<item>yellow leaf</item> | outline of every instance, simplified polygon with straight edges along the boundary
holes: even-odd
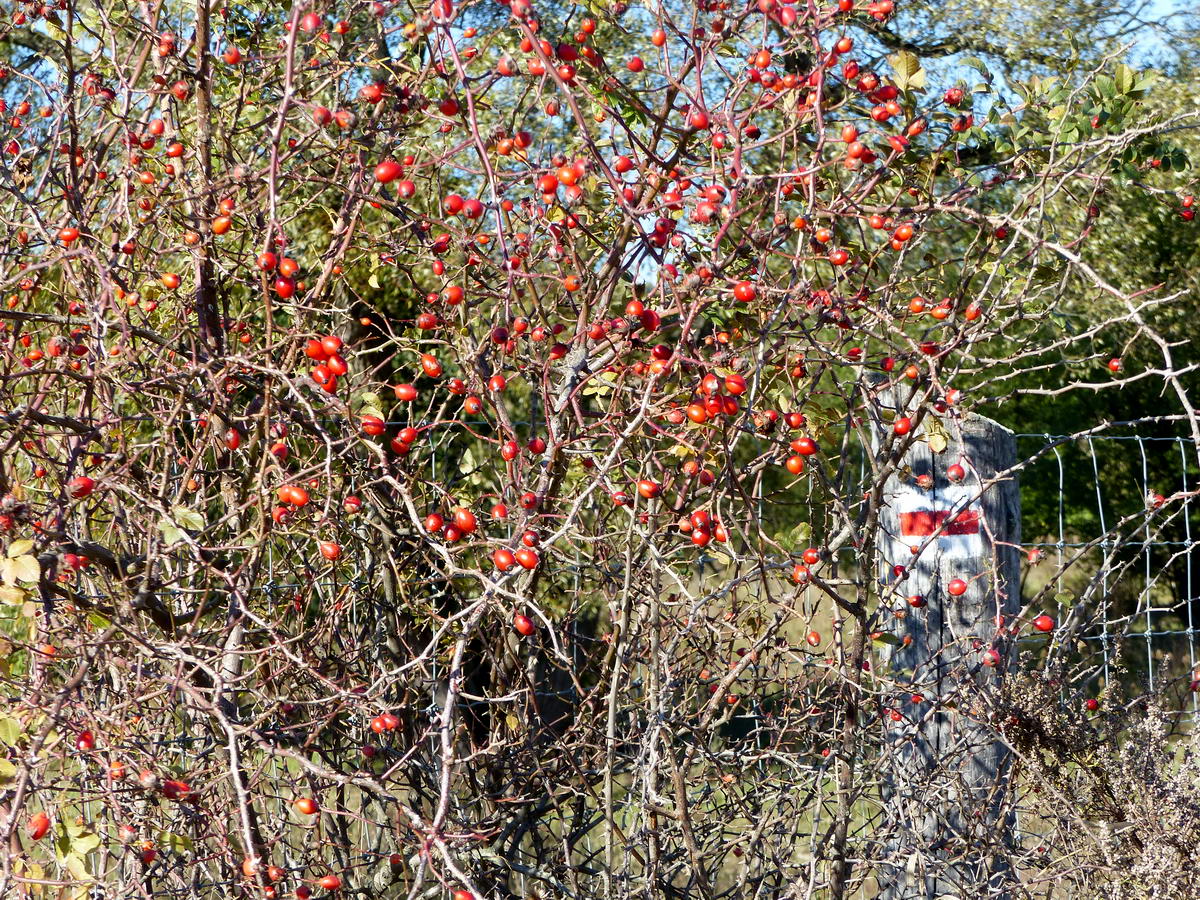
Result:
[[[14,578],[8,580],[17,580],[35,584],[40,576],[40,566],[36,557],[31,554],[27,554],[8,560],[11,565]]]
[[[0,744],[12,747],[16,746],[24,730],[22,723],[10,717],[0,717]]]
[[[33,541],[29,540],[22,540],[11,543],[7,552],[7,557],[14,558],[26,554],[33,549],[34,545]]]
[[[21,868],[23,876],[29,880],[30,884],[30,897],[43,897],[46,893],[44,887],[40,882],[44,881],[46,877],[45,869],[39,864],[27,862],[22,860],[17,860],[17,863]]]
[[[24,601],[26,595],[25,591],[17,587],[5,585],[0,587],[0,602],[12,606],[20,606]]]
[[[92,881],[92,877],[87,868],[86,862],[82,857],[72,854],[66,856],[63,862],[65,866],[78,881],[88,882]]]
[[[935,418],[931,417],[925,421],[924,430],[925,436],[932,452],[937,453],[941,453],[945,451],[949,442],[949,436],[940,421]]]

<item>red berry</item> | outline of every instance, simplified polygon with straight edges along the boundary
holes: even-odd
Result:
[[[533,550],[527,547],[522,547],[517,550],[515,554],[516,561],[525,569],[530,570],[535,569],[540,560],[539,555]]]
[[[470,510],[464,507],[459,507],[454,510],[453,519],[454,525],[465,534],[473,533],[477,528],[477,519],[474,513]]]
[[[375,168],[375,177],[378,182],[383,183],[388,183],[396,179],[403,173],[403,169],[396,161],[388,159],[381,162]]]
[[[657,497],[661,494],[661,486],[652,480],[644,479],[638,481],[637,488],[639,495],[645,499],[653,499]]]
[[[43,811],[34,814],[28,821],[26,827],[26,832],[32,840],[36,840],[40,839],[46,835],[50,827],[50,819],[46,813]]]
[[[68,491],[71,497],[77,499],[85,497],[92,493],[95,487],[95,483],[93,479],[87,476],[77,476],[68,481]]]
[[[807,437],[803,437],[791,442],[792,449],[801,456],[807,456],[815,454],[817,450],[817,445],[813,439]]]

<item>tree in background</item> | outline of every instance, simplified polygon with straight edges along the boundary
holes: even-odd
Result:
[[[1099,707],[1096,661],[1076,645],[1097,613],[1082,602],[1063,619],[1045,590],[955,648],[970,694],[946,696],[888,662],[907,618],[925,615],[883,550],[889,493],[916,445],[944,454],[979,410],[1028,430],[1085,431],[1111,418],[1147,420],[1200,443],[1186,333],[1193,301],[1187,62],[1157,74],[1116,52],[1141,12],[1086,4],[1067,12],[1022,7],[894,7],[892,0],[694,5],[360,4],[293,5],[23,4],[3,28],[5,128],[0,143],[4,353],[0,358],[0,585],[7,708],[0,717],[0,893],[225,896],[681,897],[826,896],[879,893],[911,859],[964,892],[1141,892],[1196,883],[1186,838],[1200,823],[1158,732],[1134,735],[1145,756],[1130,759],[1119,705]],[[880,726],[935,714],[977,717],[1019,760],[998,816],[975,816],[947,841],[916,849],[885,803],[892,756]],[[1137,527],[1178,528],[1191,494],[1170,491],[1112,529],[1114,559]],[[1024,40],[1046,22],[1078,28],[1080,53]],[[976,601],[1003,580],[987,570],[946,590]],[[1028,842],[996,826],[1019,808],[1038,829]],[[1138,767],[1144,792],[1116,788],[1120,768]],[[1006,861],[963,870],[964,855]]]

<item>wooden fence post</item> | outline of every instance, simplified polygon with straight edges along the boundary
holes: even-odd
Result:
[[[996,477],[1016,464],[1015,436],[998,423],[977,415],[941,418],[929,414],[896,473],[886,483],[878,544],[884,565],[881,614],[893,621],[883,626],[899,640],[887,650],[884,673],[903,685],[884,724],[888,757],[886,823],[898,836],[889,848],[888,883],[880,885],[882,895],[892,900],[931,900],[946,897],[1006,897],[1009,874],[1006,851],[1013,839],[1014,824],[1008,792],[1009,752],[992,727],[988,698],[1012,663],[1011,649],[997,634],[997,616],[1010,620],[1020,606],[1020,496],[1015,476]],[[884,392],[884,410],[900,416],[890,395]]]

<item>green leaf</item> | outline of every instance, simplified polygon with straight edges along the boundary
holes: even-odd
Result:
[[[85,859],[80,856],[73,854],[69,854],[64,858],[63,863],[70,873],[79,881],[91,881],[93,878],[87,867]]]
[[[961,65],[974,69],[979,72],[990,84],[992,76],[988,66],[983,60],[976,56],[968,56],[958,60]]]
[[[1123,63],[1117,65],[1115,72],[1115,77],[1111,80],[1115,87],[1120,93],[1125,94],[1129,93],[1133,88],[1136,81],[1136,73],[1128,66]],[[1101,80],[1108,80],[1104,76],[1100,76],[1097,80],[1098,85]]]
[[[66,34],[59,24],[56,15],[51,18],[46,20],[44,27],[47,34],[50,38],[56,42],[62,42],[66,40]]]
[[[919,70],[920,64],[916,54],[909,51],[901,51],[889,56],[888,60],[892,67],[893,71],[896,75],[907,79],[911,77]]]
[[[1035,266],[1030,276],[1031,283],[1050,284],[1057,282],[1061,276],[1059,269],[1053,265],[1046,263],[1041,263]]]
[[[1156,74],[1152,72],[1139,77],[1129,92],[1130,96],[1138,97],[1143,96],[1158,79]]]
[[[0,785],[3,785],[11,781],[16,775],[18,770],[14,763],[5,759],[0,759]]]
[[[587,384],[583,389],[582,393],[587,396],[604,396],[610,393],[612,383],[616,381],[618,376],[615,372],[604,371],[599,373],[593,378],[589,380]]]
[[[61,862],[69,855],[70,851],[72,836],[64,826],[60,824],[56,830],[55,843],[55,849],[56,855]]]
[[[71,854],[83,857],[88,853],[98,848],[102,842],[100,837],[96,834],[92,832],[86,832],[72,837],[71,844]]]
[[[356,399],[359,415],[373,415],[382,419],[387,419],[382,411],[383,407],[382,401],[378,394],[371,392],[362,392]]]
[[[901,640],[895,635],[888,632],[881,632],[873,635],[873,641],[877,643],[884,644],[890,646],[900,646]]]
[[[466,474],[474,470],[476,466],[474,455],[470,447],[466,447],[463,452],[459,464],[459,469],[460,473]]]
[[[810,523],[806,522],[800,522],[789,531],[784,546],[793,549],[800,546],[808,546],[811,542],[811,537],[812,531]]]
[[[17,746],[20,738],[24,731],[22,724],[18,721],[9,717],[0,717],[0,744],[12,747]]]
[[[889,56],[888,60],[893,70],[893,82],[901,91],[918,90],[924,87],[926,82],[925,74],[915,53],[907,51],[901,51]]]
[[[185,535],[181,529],[173,522],[164,518],[158,522],[158,528],[162,535],[165,542],[169,545],[177,543],[183,540]]]
[[[186,836],[164,831],[158,834],[157,839],[157,843],[169,852],[178,853],[182,853],[191,852],[194,845],[191,839]]]
[[[200,530],[205,527],[206,521],[203,515],[198,512],[182,506],[173,506],[172,512],[177,522],[186,528],[193,530]]]

